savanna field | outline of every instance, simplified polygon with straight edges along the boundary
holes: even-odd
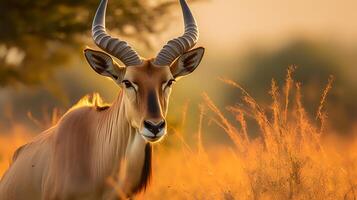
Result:
[[[293,79],[293,68],[289,68],[284,85],[279,86],[273,79],[270,93],[272,102],[261,102],[253,97],[237,83],[223,79],[227,87],[234,87],[243,94],[242,98],[236,99],[236,105],[230,105],[225,108],[219,108],[207,93],[202,94],[202,103],[198,105],[201,112],[198,118],[197,130],[193,133],[186,133],[183,127],[185,123],[191,117],[182,112],[182,126],[171,128],[168,136],[159,144],[155,145],[153,157],[154,161],[152,183],[144,194],[140,194],[136,199],[223,199],[227,200],[240,199],[357,199],[357,139],[345,138],[329,128],[329,116],[325,106],[328,102],[329,91],[333,89],[333,78],[328,79],[326,87],[316,92],[321,94],[321,99],[316,99],[319,103],[315,113],[308,113],[304,108],[304,94],[300,93],[304,85]],[[4,172],[11,161],[12,155],[16,148],[30,140],[37,133],[30,133],[25,126],[19,123],[13,122],[10,132],[0,133],[0,177]],[[226,135],[230,138],[232,144],[219,144],[205,145],[205,128],[208,123],[212,126],[218,126],[221,130],[219,134]],[[188,134],[195,134],[195,142],[188,142]],[[255,120],[254,127],[250,127],[248,120]],[[108,176],[108,183],[115,187],[115,183]],[[54,123],[58,118],[55,113],[53,119],[48,119]],[[229,111],[230,117],[226,115],[224,111]]]

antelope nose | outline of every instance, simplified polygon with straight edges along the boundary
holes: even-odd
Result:
[[[144,127],[147,129],[156,136],[159,132],[165,128],[165,121],[163,120],[158,123],[154,123],[150,121],[146,120],[144,122]]]

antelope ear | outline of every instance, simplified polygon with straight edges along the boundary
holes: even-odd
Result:
[[[191,50],[187,52],[182,55],[173,63],[171,67],[171,71],[172,75],[176,78],[179,78],[187,75],[191,73],[197,68],[201,61],[203,57],[205,50],[203,47],[198,47],[198,48]]]
[[[125,74],[125,69],[124,67],[120,67],[109,55],[103,52],[97,51],[90,49],[85,49],[84,52],[86,58],[89,64],[98,74],[112,78],[112,79],[118,83],[122,83],[121,82]]]

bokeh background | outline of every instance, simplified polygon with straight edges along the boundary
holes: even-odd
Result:
[[[189,2],[199,24],[201,35],[198,45],[206,47],[206,55],[197,71],[192,75],[176,84],[171,100],[169,115],[169,120],[173,127],[181,121],[179,113],[187,109],[187,130],[197,131],[199,105],[202,101],[202,93],[206,92],[220,108],[224,109],[226,105],[236,104],[240,94],[218,79],[223,78],[231,79],[242,85],[254,97],[263,103],[271,97],[268,93],[272,77],[279,83],[283,83],[287,68],[292,65],[298,66],[294,77],[303,84],[303,102],[311,113],[315,114],[322,91],[330,75],[334,76],[335,81],[327,102],[329,128],[343,135],[349,136],[356,128],[357,114],[357,77],[357,22],[356,1],[318,0],[310,1],[293,0],[289,1],[277,0],[262,1],[254,0],[193,0]],[[82,51],[87,47],[96,48],[90,37],[91,21],[99,1],[95,0],[60,1],[48,0],[20,0],[14,1],[0,0],[0,134],[9,134],[19,127],[31,133],[39,133],[51,124],[52,114],[59,116],[84,96],[97,91],[109,103],[118,95],[119,88],[113,82],[98,75],[87,65]],[[111,34],[127,39],[143,57],[153,57],[168,40],[181,34],[183,30],[183,24],[177,0],[110,0],[107,18],[108,28]],[[207,141],[224,141],[225,135],[217,133],[215,125],[206,125],[211,127],[205,131]]]
[[[200,27],[199,46],[206,47],[206,54],[199,68],[190,76],[179,81],[174,87],[168,115],[169,127],[168,135],[162,142],[154,145],[153,167],[154,171],[152,184],[141,199],[225,199],[357,199],[357,193],[357,49],[357,1],[353,0],[288,0],[188,0]],[[98,92],[107,103],[113,101],[120,89],[112,81],[96,74],[85,61],[83,50],[88,47],[96,48],[91,38],[91,21],[100,0],[0,0],[0,178],[8,167],[15,150],[52,125],[73,105],[86,95]],[[107,16],[107,27],[110,33],[127,40],[144,57],[153,57],[167,41],[182,34],[183,22],[178,0],[110,0]],[[232,80],[246,90],[249,95],[226,80]],[[286,75],[289,67],[294,73],[292,78]],[[270,92],[273,78],[277,83]],[[325,85],[332,82],[332,90]]]

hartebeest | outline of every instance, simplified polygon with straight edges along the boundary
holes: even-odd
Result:
[[[127,197],[145,189],[150,179],[152,150],[151,143],[159,141],[166,133],[166,116],[171,89],[173,84],[176,80],[193,72],[199,64],[204,54],[204,47],[189,50],[196,44],[198,37],[198,29],[194,18],[185,0],[180,0],[185,24],[185,31],[183,36],[169,41],[154,59],[143,59],[124,41],[112,37],[106,32],[105,19],[107,0],[102,0],[94,18],[92,28],[92,35],[96,45],[109,54],[87,48],[84,53],[89,64],[99,74],[112,78],[121,88],[117,99],[111,106],[103,107],[98,105],[86,106],[78,106],[71,109],[62,117],[56,125],[41,134],[31,142],[19,148],[14,154],[12,163],[0,182],[0,200],[22,200],[41,199],[45,200],[60,199],[113,199],[118,198],[112,187],[107,184],[107,177],[116,177],[119,171],[125,169],[125,176],[117,180],[120,189]],[[118,58],[126,67],[121,66],[114,61],[111,56]],[[124,161],[125,168],[120,165]]]

